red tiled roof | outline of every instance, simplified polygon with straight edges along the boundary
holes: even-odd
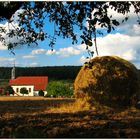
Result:
[[[24,77],[19,77],[13,80],[10,80],[10,85],[13,86],[26,85],[24,86],[29,85],[34,85],[34,90],[37,91],[41,90],[45,91],[48,84],[48,77],[46,76],[22,76]]]

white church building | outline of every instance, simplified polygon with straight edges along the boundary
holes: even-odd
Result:
[[[26,96],[38,96],[38,94],[40,90],[44,91],[44,95],[48,94],[47,93],[46,89],[48,84],[48,77],[46,76],[23,76],[17,77],[15,80],[15,66],[14,66],[11,72],[11,76],[10,85],[13,89],[15,93],[14,92],[14,96],[23,96],[23,94],[20,93],[20,89],[22,88],[26,88],[28,90],[28,94],[24,94],[25,97]]]

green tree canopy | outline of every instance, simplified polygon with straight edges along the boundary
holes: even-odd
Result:
[[[8,93],[9,94],[14,94],[14,91],[12,87],[11,86],[7,86],[4,91],[6,95],[7,91]]]
[[[67,81],[50,81],[47,88],[47,96],[51,97],[51,96],[56,97],[63,96],[61,97],[65,96],[63,97],[69,97],[73,96],[73,89],[72,84]]]
[[[28,94],[28,89],[27,91],[26,87],[24,87],[20,89],[20,93],[24,95],[24,94]]]
[[[116,1],[104,2],[97,1],[89,2],[47,2],[44,1],[40,2],[1,2],[0,5],[1,12],[0,13],[1,20],[7,19],[9,23],[12,23],[12,17],[15,12],[19,9],[24,9],[18,16],[19,17],[17,21],[19,27],[15,27],[6,32],[6,28],[0,27],[0,34],[4,33],[11,38],[16,36],[20,42],[6,42],[5,38],[1,34],[0,39],[4,44],[8,46],[8,49],[12,49],[18,45],[22,45],[25,44],[29,45],[33,43],[37,44],[39,40],[40,41],[47,39],[50,41],[50,47],[53,49],[55,43],[58,35],[64,38],[71,38],[73,44],[78,42],[77,34],[74,29],[75,27],[79,28],[80,32],[79,31],[81,42],[86,44],[88,50],[88,47],[93,46],[92,38],[95,38],[94,46],[96,47],[96,33],[103,34],[97,30],[97,25],[102,28],[106,29],[107,33],[109,33],[116,28],[115,27],[120,25],[120,22],[112,16],[108,15],[108,9],[111,8],[118,13],[124,15],[124,20],[121,22],[127,21],[128,17],[127,15],[130,11],[131,5],[134,9],[134,13],[137,14],[137,21],[140,25],[139,12],[140,14],[140,2],[136,1],[114,2]],[[45,23],[48,19],[54,26],[54,34],[49,34],[45,29],[48,27]],[[88,26],[84,23],[88,22]]]
[[[38,95],[40,96],[44,96],[44,91],[43,90],[39,90]]]

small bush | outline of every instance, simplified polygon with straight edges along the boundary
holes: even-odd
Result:
[[[8,94],[6,93],[11,94],[13,95],[14,94],[14,90],[13,89],[11,86],[7,86],[4,90],[4,94]]]
[[[24,95],[24,94],[28,94],[28,90],[24,87],[20,89],[20,93]]]
[[[39,96],[44,96],[44,91],[42,90],[41,89],[38,93]]]

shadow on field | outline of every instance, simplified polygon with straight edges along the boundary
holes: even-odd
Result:
[[[135,113],[135,118],[132,113],[130,113],[131,115],[124,117],[126,116],[121,116],[116,113],[108,113],[108,114],[96,112],[88,111],[82,111],[84,112],[70,113],[41,113],[33,115],[19,115],[12,117],[8,119],[1,119],[0,122],[0,137],[3,138],[140,138],[140,114],[139,112]]]
[[[21,100],[5,101],[0,101],[0,115],[4,114],[5,113],[32,113],[38,111],[42,111],[47,109],[51,107],[51,108],[54,107],[58,107],[63,104],[71,103],[75,101],[74,99],[48,99],[49,100],[45,99],[47,100]]]

